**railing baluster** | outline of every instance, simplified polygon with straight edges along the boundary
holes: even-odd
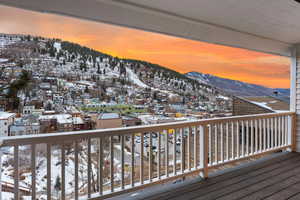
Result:
[[[282,116],[281,119],[281,146],[285,146],[285,138],[284,129],[285,131],[284,125],[285,127],[284,120],[284,116]]]
[[[281,117],[278,117],[278,147],[281,147],[282,145],[282,126]]]
[[[289,131],[288,120],[288,116],[285,116],[284,119],[285,128],[284,126],[285,141],[285,145],[289,145],[288,142],[288,137],[289,133],[288,135]]]
[[[289,115],[286,119],[286,133],[287,145],[292,145],[293,141],[292,142],[293,138],[293,132],[292,134],[293,128],[293,118],[290,116]]]
[[[91,196],[91,174],[92,170],[91,163],[92,165],[91,156],[91,140],[89,137],[87,143],[87,147],[88,153],[87,151],[88,156],[87,154],[88,158],[88,172],[87,170],[88,176],[88,198],[92,197]]]
[[[234,160],[235,159],[234,154],[235,147],[234,140],[234,123],[232,120],[231,125],[231,159]]]
[[[208,126],[206,125],[201,125],[200,128],[200,141],[199,145],[200,151],[200,168],[202,168],[202,172],[201,175],[203,178],[207,178],[208,176],[208,138]]]
[[[135,134],[132,134],[131,137],[131,186],[134,187],[135,179],[134,180],[135,174],[135,164],[134,166],[135,160],[135,147],[134,149],[135,145]]]
[[[220,149],[221,151],[220,152],[221,156],[220,154],[220,159],[223,164],[224,160],[224,149],[223,142],[224,144],[223,129],[223,124],[221,123],[219,124],[220,128]]]
[[[124,138],[125,138],[122,134],[121,139],[121,188],[124,189],[125,183],[125,165],[124,167],[125,163],[124,153],[125,149],[125,143]]]
[[[141,135],[140,142],[141,142],[140,145],[140,183],[143,184],[144,182],[144,133],[139,134]]]
[[[237,150],[236,148],[237,154],[236,153],[238,159],[240,156],[240,131],[239,127],[240,129],[239,125],[239,121],[237,121],[236,124],[237,128],[236,126],[237,134]]]
[[[267,130],[266,128],[267,134],[267,149],[270,149],[271,143],[271,132],[270,125],[271,119],[269,118],[266,119],[267,121],[266,120],[267,124]]]
[[[251,137],[250,135],[251,142],[250,146],[251,148],[251,154],[254,154],[254,127],[253,120],[251,120]]]
[[[65,200],[65,146],[66,145],[62,144],[61,149],[61,163],[62,161],[61,170],[62,179],[61,190],[61,199],[64,200]]]
[[[230,123],[226,122],[226,159],[228,162],[229,158],[229,124]]]
[[[114,192],[114,145],[113,136],[110,136],[110,156],[111,154],[110,159],[110,176],[111,180],[109,181],[111,181],[110,186],[111,184],[111,192]]]
[[[47,199],[50,200],[51,200],[51,144],[47,143]]]
[[[99,179],[99,194],[102,195],[103,193],[103,165],[104,161],[103,156],[103,140],[104,139],[100,138],[98,140],[99,158],[98,157],[99,164],[98,162],[99,169],[98,173]]]
[[[180,130],[181,138],[181,143],[180,147],[181,155],[181,173],[183,173],[185,169],[185,144],[184,133],[184,129],[181,128]]]
[[[213,144],[212,139],[212,127],[213,126],[209,125],[208,130],[209,144],[209,164],[212,165],[213,163],[212,148]]]
[[[245,154],[245,144],[244,146],[245,142],[245,134],[244,127],[245,129],[244,125],[244,121],[241,121],[242,133],[242,155],[244,158]]]
[[[199,126],[197,126],[195,127],[194,140],[194,147],[193,145],[194,149],[194,169],[196,170],[198,166],[198,155],[197,146],[200,145],[196,143],[200,141],[198,141],[199,131]]]
[[[255,133],[255,153],[259,152],[258,151],[258,127],[257,120],[254,121],[255,125],[255,131],[254,129]]]
[[[281,135],[282,130],[281,121],[281,117],[279,117],[277,118],[278,124],[278,145],[276,146],[280,147],[281,145],[282,133]]]
[[[158,137],[157,152],[157,157],[158,161],[157,164],[158,162],[157,166],[158,170],[157,168],[158,179],[162,178],[161,177],[161,132],[158,132]]]
[[[267,140],[266,127],[266,123],[267,119],[264,118],[263,121],[263,142],[264,140],[263,145],[263,150],[265,151],[267,147]]]
[[[187,145],[188,159],[188,169],[190,172],[191,168],[191,141],[192,127],[189,127],[188,130],[188,140]]]
[[[32,177],[31,181],[32,185],[31,184],[32,192],[32,200],[35,200],[36,198],[36,157],[35,159],[36,155],[36,146],[37,145],[33,144],[31,146],[31,167]]]
[[[168,130],[164,132],[166,132],[165,150],[165,167],[166,177],[169,177],[169,134]]]
[[[75,164],[75,200],[78,200],[79,196],[79,192],[78,177],[78,172],[79,160],[78,155],[79,151],[78,153],[79,149],[78,146],[78,142],[76,139],[74,146],[75,144],[74,148],[75,158],[74,160]]]
[[[17,200],[18,200],[20,196],[19,195],[19,147],[20,146],[16,145],[14,147],[14,199]]]
[[[278,121],[277,117],[274,117],[274,122],[275,120],[274,125],[275,132],[274,130],[275,138],[275,143],[274,147],[277,147],[278,145]]]
[[[153,160],[152,157],[153,159],[152,145],[153,147],[152,142],[152,132],[150,132],[149,141],[149,181],[152,182],[153,174]]]
[[[282,146],[285,146],[285,118],[283,115],[281,119],[282,127]]]
[[[177,129],[174,130],[173,139],[173,172],[175,176],[177,174],[176,167],[177,160],[176,159],[176,137]]]
[[[263,148],[262,139],[262,119],[259,119],[259,151],[262,152],[262,146]]]
[[[215,162],[217,165],[218,161],[218,135],[217,130],[218,132],[217,125],[216,123],[214,126],[215,140]]]
[[[246,153],[248,157],[249,154],[249,120],[247,120],[246,123]]]
[[[275,145],[274,140],[274,118],[271,118],[271,148],[274,148],[274,143]]]

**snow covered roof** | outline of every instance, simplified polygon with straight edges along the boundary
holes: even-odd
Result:
[[[69,114],[58,114],[54,115],[42,115],[38,118],[41,120],[53,119],[57,119],[57,122],[60,124],[68,124],[73,123],[72,116]]]
[[[0,58],[0,63],[3,63],[8,61],[8,59]]]
[[[116,119],[120,118],[119,114],[115,113],[104,113],[100,115],[98,119]]]
[[[276,112],[288,111],[289,109],[289,104],[285,102],[280,100],[273,97],[265,96],[267,97],[242,97],[242,99],[244,99],[249,102],[259,106],[270,110]]]
[[[10,118],[10,117],[14,117],[15,115],[15,113],[1,112],[0,113],[0,120],[4,120]]]
[[[73,124],[84,124],[84,123],[81,117],[73,117]]]

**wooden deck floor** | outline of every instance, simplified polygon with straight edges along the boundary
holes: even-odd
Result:
[[[213,199],[228,200],[242,199],[245,200],[264,199],[269,200],[282,200],[287,199],[296,200],[300,200],[300,154],[296,153],[285,153],[285,154],[261,161],[254,164],[252,163],[247,166],[214,176],[204,180],[188,183],[172,184],[177,186],[172,187],[159,192],[157,189],[152,192],[152,188],[144,189],[144,191],[133,193],[126,197],[119,197],[114,199],[124,199],[163,200],[209,200]]]

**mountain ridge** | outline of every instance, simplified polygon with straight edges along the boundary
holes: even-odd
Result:
[[[287,88],[269,88],[261,85],[244,82],[242,81],[225,78],[224,78],[209,74],[205,74],[200,72],[193,71],[185,74],[188,77],[192,79],[196,80],[201,83],[207,84],[213,86],[231,94],[237,96],[271,96],[276,97],[283,100],[288,101],[289,95],[289,89]]]

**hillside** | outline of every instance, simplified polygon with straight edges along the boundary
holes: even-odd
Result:
[[[44,82],[50,78],[54,79],[58,82],[57,87],[52,93],[58,93],[63,103],[74,104],[84,104],[85,99],[89,99],[96,98],[100,101],[130,104],[136,104],[138,100],[146,101],[148,106],[154,107],[158,104],[188,104],[192,109],[212,111],[213,110],[227,110],[230,106],[230,95],[205,83],[201,83],[180,73],[162,66],[144,61],[128,59],[121,59],[95,50],[81,45],[57,39],[52,39],[32,36],[0,34],[0,58],[4,61],[2,66],[8,73],[8,69],[14,67],[14,73],[21,69],[31,72],[34,79],[39,83]],[[28,99],[33,99],[38,91],[38,85],[33,85],[32,91],[37,91],[26,93]],[[225,105],[226,109],[222,106],[218,106],[218,98],[228,101]],[[8,77],[12,76],[2,76],[9,81]]]

